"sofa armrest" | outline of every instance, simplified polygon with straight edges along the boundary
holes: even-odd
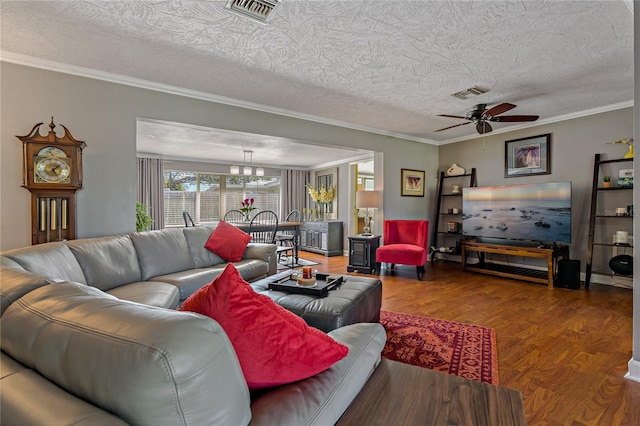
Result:
[[[273,244],[257,243],[249,243],[245,252],[242,259],[257,259],[266,261],[269,265],[269,270],[268,275],[274,275],[277,271],[277,245]]]
[[[349,350],[347,357],[338,362],[327,370],[309,378],[275,388],[253,400],[251,405],[252,415],[250,426],[264,425],[295,426],[299,425],[316,426],[334,425],[358,394],[379,363],[386,339],[386,332],[379,323],[358,323],[339,328],[328,333],[335,340],[348,346]]]

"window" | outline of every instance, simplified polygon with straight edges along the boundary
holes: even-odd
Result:
[[[230,176],[207,173],[165,170],[164,175],[164,214],[166,227],[177,226],[184,226],[182,212],[186,210],[197,224],[215,222],[219,220],[228,210],[239,209],[243,200],[247,198],[254,198],[254,206],[259,210],[272,210],[280,217],[280,177]]]

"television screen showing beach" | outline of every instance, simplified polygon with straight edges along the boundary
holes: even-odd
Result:
[[[463,209],[462,232],[465,236],[484,238],[502,238],[518,240],[529,240],[543,243],[548,242],[571,243],[571,182],[560,182],[558,183],[528,184],[463,188]]]

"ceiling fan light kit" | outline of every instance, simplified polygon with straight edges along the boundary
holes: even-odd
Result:
[[[521,115],[499,116],[502,114],[516,107],[516,105],[509,103],[501,103],[487,110],[487,104],[480,104],[474,105],[473,110],[468,112],[465,116],[461,116],[442,114],[437,116],[462,119],[469,120],[466,122],[436,130],[437,132],[472,123],[476,123],[476,129],[479,134],[490,133],[493,129],[489,122],[524,122],[535,121],[540,117],[537,115]]]

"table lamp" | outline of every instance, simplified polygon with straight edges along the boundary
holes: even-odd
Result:
[[[356,191],[356,208],[361,209],[365,209],[364,224],[363,235],[372,235],[371,233],[370,222],[371,218],[369,212],[370,209],[377,209],[379,206],[379,191]]]

